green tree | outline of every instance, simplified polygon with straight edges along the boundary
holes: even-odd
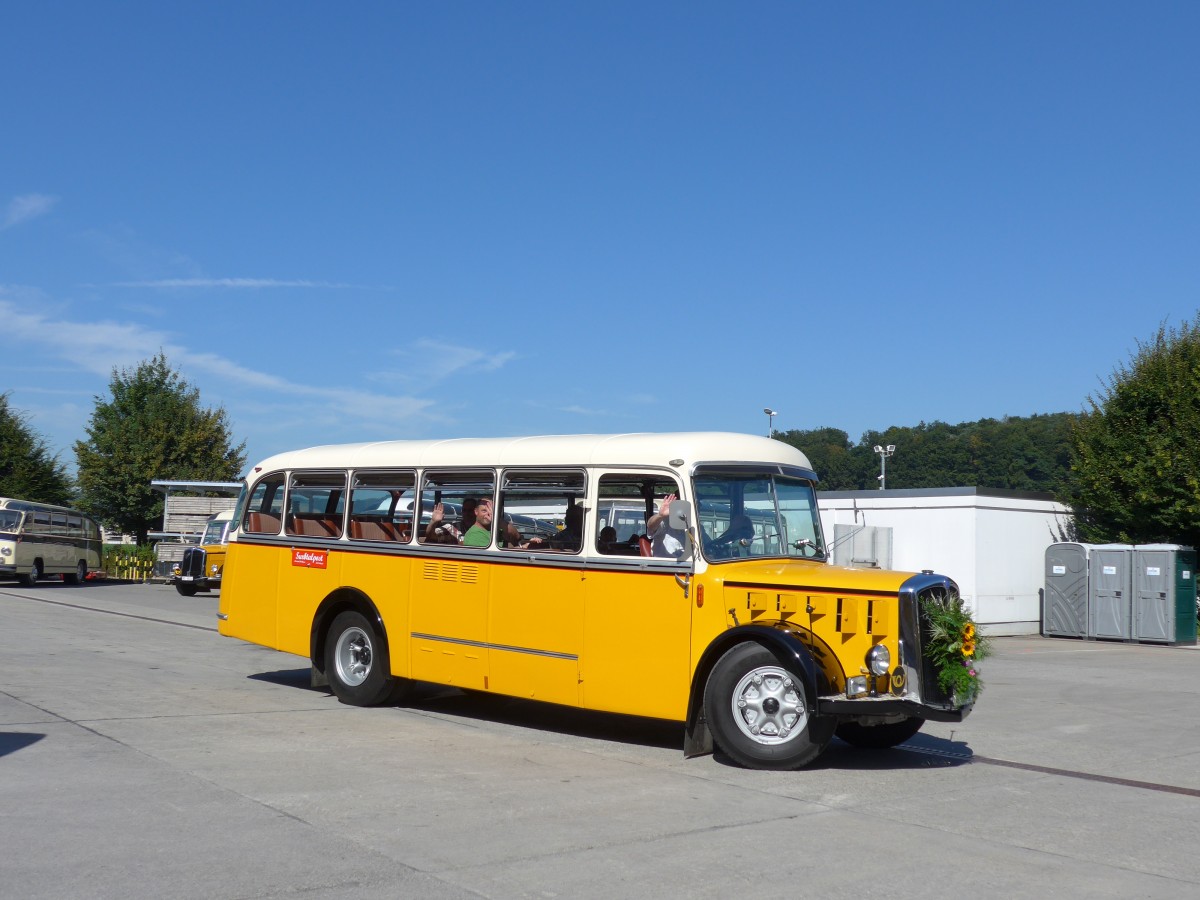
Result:
[[[988,419],[954,425],[936,421],[915,426],[893,426],[883,431],[866,431],[857,443],[851,442],[845,432],[832,428],[778,432],[773,437],[805,451],[819,476],[821,490],[863,490],[879,488],[880,461],[874,446],[896,444],[896,453],[887,460],[887,481],[889,489],[904,488],[973,487],[1048,492],[1060,490],[1069,473],[1070,433],[1075,416],[1066,412],[1031,416]]]
[[[0,496],[54,504],[67,505],[72,502],[72,483],[56,455],[51,455],[43,439],[27,425],[27,416],[11,409],[9,405],[9,394],[0,394]]]
[[[792,430],[774,433],[773,437],[798,449],[805,453],[820,479],[820,489],[825,490],[835,490],[854,489],[861,480],[861,460],[854,452],[854,446],[845,431],[833,428],[820,428],[811,430]]]
[[[150,484],[151,480],[235,481],[245,464],[244,443],[231,447],[230,429],[224,408],[207,409],[200,406],[199,392],[170,367],[163,352],[132,370],[114,370],[109,386],[111,399],[95,398],[96,405],[87,429],[88,440],[75,443],[82,508],[111,528],[136,535],[138,542],[144,544],[148,532],[162,526],[163,498]]]
[[[1139,343],[1128,364],[1119,366],[1098,395],[1088,399],[1088,407],[1075,426],[1071,440],[1072,478],[1062,497],[1074,510],[1079,534],[1086,541],[1161,542],[1200,545],[1200,315],[1177,329],[1161,326],[1151,342]]]

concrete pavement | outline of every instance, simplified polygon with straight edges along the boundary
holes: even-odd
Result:
[[[0,898],[551,897],[861,897],[870,890],[900,897],[1180,897],[1200,891],[1200,690],[1200,654],[1191,649],[1025,638],[997,638],[995,657],[984,664],[985,691],[975,712],[961,726],[931,724],[903,749],[872,753],[835,743],[812,768],[790,773],[747,772],[718,757],[683,760],[681,726],[426,687],[409,707],[356,710],[309,686],[305,660],[217,636],[214,595],[183,598],[162,585],[2,585],[0,598]]]

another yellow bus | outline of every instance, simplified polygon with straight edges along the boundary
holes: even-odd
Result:
[[[81,512],[65,507],[9,498],[0,498],[0,577],[15,577],[31,587],[45,575],[61,575],[64,582],[76,584],[83,582],[89,570],[99,570],[102,548],[102,533],[98,524]]]
[[[782,769],[802,766],[820,754],[835,734],[858,746],[891,747],[914,735],[925,720],[961,721],[974,699],[947,697],[921,647],[927,636],[920,600],[956,594],[956,583],[940,575],[840,568],[827,564],[810,462],[799,450],[769,438],[721,433],[673,433],[383,442],[319,447],[276,455],[253,467],[237,503],[219,606],[219,631],[225,635],[306,657],[343,703],[367,706],[397,702],[412,681],[424,681],[577,707],[680,721],[687,756],[711,752],[714,741],[729,758],[745,766]],[[636,511],[657,530],[613,542],[614,509]],[[510,526],[518,516],[565,523],[554,535],[532,538]],[[476,547],[485,513],[493,520]]]
[[[206,592],[220,589],[229,532],[233,516],[233,510],[225,510],[212,515],[207,522],[198,546],[185,549],[181,560],[172,567],[171,581],[180,595],[188,597],[193,596],[198,592]]]

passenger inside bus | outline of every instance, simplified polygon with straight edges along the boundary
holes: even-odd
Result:
[[[651,552],[654,557],[680,558],[685,550],[687,537],[686,533],[678,529],[671,529],[669,521],[670,506],[677,498],[676,493],[670,493],[664,497],[659,506],[658,512],[649,518],[646,527],[651,546]]]
[[[425,541],[431,543],[459,544],[461,539],[461,531],[453,524],[445,521],[445,506],[439,502],[433,507],[431,520],[426,528]],[[464,518],[465,520],[467,502],[463,502]],[[474,509],[472,509],[471,516],[472,524],[474,521]]]
[[[491,500],[485,498],[477,503],[474,513],[474,520],[470,527],[464,532],[462,542],[465,547],[487,548],[491,545],[491,529],[493,514]],[[466,509],[468,501],[464,501],[464,523],[466,520]]]
[[[611,526],[605,526],[600,529],[597,541],[598,548],[601,553],[610,554],[618,554],[627,553],[629,549],[628,543],[622,545],[618,545],[617,540],[617,532],[615,528]]]
[[[737,514],[732,517],[728,528],[723,534],[707,543],[706,548],[716,556],[735,556],[742,555],[745,549],[754,538],[754,529],[753,524],[749,516],[744,514]]]

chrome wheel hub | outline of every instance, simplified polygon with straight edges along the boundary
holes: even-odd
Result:
[[[788,672],[777,666],[758,667],[749,672],[737,683],[732,696],[732,709],[736,725],[746,737],[760,744],[772,745],[785,743],[801,734],[807,722],[807,713],[801,687]]]
[[[360,628],[349,628],[338,637],[335,652],[335,664],[339,679],[346,685],[354,687],[362,684],[370,673],[372,658],[372,649],[368,635]]]

